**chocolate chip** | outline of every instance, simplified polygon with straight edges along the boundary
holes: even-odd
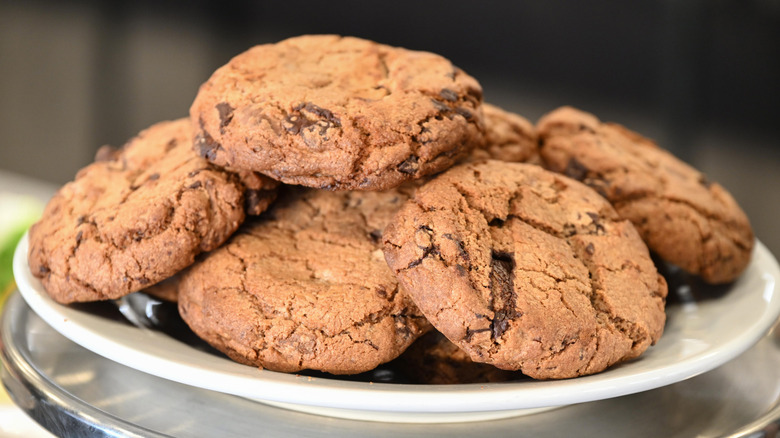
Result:
[[[77,247],[80,244],[83,236],[83,231],[79,231],[75,237]]]
[[[492,335],[494,339],[498,339],[508,329],[509,325],[508,320],[509,314],[503,310],[498,310],[495,314],[491,327]]]
[[[224,101],[216,105],[220,121],[220,132],[224,134],[224,128],[232,121],[234,108]]]
[[[468,110],[462,107],[457,107],[455,110],[456,113],[462,116],[467,120],[471,120],[473,116],[471,112]]]
[[[514,259],[512,254],[503,252],[493,251],[491,255],[490,287],[491,291],[491,307],[494,311],[494,315],[491,327],[493,339],[499,339],[509,327],[509,319],[516,317],[517,313],[515,309],[515,296],[513,280],[513,272],[515,265]]]
[[[608,189],[610,185],[610,182],[605,180],[589,178],[583,180],[584,183],[593,189],[603,197],[608,199]],[[618,191],[619,190],[615,190],[616,195]]]
[[[431,101],[437,110],[442,112],[447,113],[451,111],[451,108],[443,102],[436,99],[431,99]]]
[[[331,127],[341,128],[340,119],[334,115],[331,111],[320,107],[312,103],[307,102],[294,107],[293,112],[285,117],[283,125],[284,129],[293,134],[298,135],[303,131],[313,126],[320,126],[319,134],[324,136]]]
[[[591,212],[586,212],[586,214],[590,217],[595,228],[595,234],[603,234],[605,233],[605,229],[601,222],[601,218],[600,217],[597,213]]]
[[[222,149],[221,144],[214,140],[208,132],[204,128],[203,122],[201,120],[201,130],[196,136],[194,142],[196,150],[199,152],[200,156],[211,161],[213,161],[216,157],[218,150]]]
[[[188,188],[191,189],[197,189],[201,187],[202,186],[202,182],[200,181],[195,181],[195,182],[189,185]]]
[[[575,158],[571,157],[564,171],[565,175],[577,180],[581,181],[587,176],[588,170],[584,165]]]
[[[585,248],[585,252],[589,255],[593,256],[595,252],[595,248],[593,244],[593,243],[589,243]]]
[[[407,326],[407,325],[402,322],[398,324],[396,324],[396,332],[401,336],[406,339],[408,339],[412,334],[411,330]]]
[[[245,199],[244,206],[247,213],[251,215],[258,215],[263,212],[261,206],[264,208],[268,203],[269,198],[275,196],[275,191],[271,190],[261,190],[247,189],[245,192]]]
[[[151,181],[154,181],[159,179],[160,175],[159,173],[153,173],[147,178]]]
[[[413,155],[408,158],[402,162],[397,166],[398,171],[405,174],[413,174],[417,173],[419,167],[418,164],[418,157]]]
[[[374,229],[376,230],[372,230],[369,234],[370,237],[374,243],[378,243],[381,239],[382,235],[382,230],[378,229]]]
[[[458,99],[458,95],[453,90],[447,89],[445,88],[440,91],[439,95],[446,100],[452,102],[456,102]]]

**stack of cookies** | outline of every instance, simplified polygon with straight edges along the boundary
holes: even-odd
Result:
[[[187,118],[153,125],[119,149],[106,148],[49,202],[41,220],[30,229],[29,265],[53,299],[63,304],[113,299],[138,291],[160,294],[178,302],[179,314],[196,334],[235,361],[276,371],[318,370],[334,374],[358,374],[403,355],[424,382],[461,383],[464,377],[500,381],[516,371],[536,379],[568,378],[600,372],[614,364],[638,357],[662,336],[667,286],[650,256],[651,252],[710,283],[724,283],[736,279],[749,262],[754,238],[747,218],[726,191],[638,134],[567,106],[553,111],[534,125],[524,118],[483,102],[480,83],[443,57],[354,38],[326,35],[298,37],[249,49],[216,71],[200,89]],[[425,333],[431,333],[406,353],[407,348]]]

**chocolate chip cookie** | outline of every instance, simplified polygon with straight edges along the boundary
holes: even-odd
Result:
[[[246,186],[238,175],[219,168],[198,156],[192,148],[192,128],[187,118],[175,121],[159,123],[142,132],[119,150],[101,149],[95,162],[82,169],[73,181],[62,187],[49,202],[40,221],[32,226],[29,235],[30,247],[28,258],[31,272],[41,280],[48,293],[58,302],[65,303],[113,299],[155,284],[191,264],[198,253],[216,248],[232,234],[244,220]],[[264,195],[257,198],[267,204],[268,196],[257,179],[252,181],[253,189]],[[259,204],[250,206],[256,212]]]
[[[483,147],[475,148],[466,161],[474,161],[482,159],[492,159],[510,162],[530,162],[538,164],[539,159],[537,139],[535,128],[531,122],[518,114],[507,111],[493,104],[483,103],[482,107],[485,121],[485,142]]]
[[[642,136],[615,123],[602,123],[594,115],[569,107],[562,107],[539,119],[538,128],[541,144],[541,156],[545,167],[581,181],[595,189],[609,200],[621,216],[632,221],[650,248],[666,261],[700,277],[708,283],[727,283],[737,278],[749,263],[754,243],[753,231],[746,216],[730,194],[721,186]]]
[[[417,190],[384,231],[384,256],[401,283],[434,326],[469,355],[473,361],[488,363],[503,369],[518,370],[536,379],[568,378],[598,372],[618,362],[637,357],[659,339],[664,328],[667,285],[654,266],[646,246],[631,223],[621,218],[606,200],[582,183],[530,164],[489,161],[456,166]]]
[[[381,248],[381,234],[386,224],[409,195],[407,188],[381,192],[336,192],[288,187],[277,202],[264,216],[247,223],[222,247],[210,253],[180,276],[179,307],[181,316],[197,335],[236,361],[277,371],[290,372],[309,369],[338,374],[352,374],[370,370],[396,357],[430,326],[386,265]]]
[[[332,189],[378,190],[394,187],[407,180],[414,179],[446,169],[483,141],[483,124],[481,111],[482,91],[477,81],[439,55],[393,47],[357,38],[331,35],[312,35],[293,38],[276,43],[256,46],[237,56],[216,71],[200,89],[189,113],[196,126],[197,146],[203,156],[219,165],[261,172],[285,183]]]

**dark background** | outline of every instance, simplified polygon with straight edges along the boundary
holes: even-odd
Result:
[[[185,116],[199,85],[219,66],[248,47],[306,33],[333,33],[369,38],[388,44],[441,53],[481,81],[486,99],[533,120],[562,104],[574,105],[644,133],[726,186],[748,212],[759,237],[776,253],[780,252],[780,233],[774,231],[780,217],[780,122],[780,0],[604,1],[414,1],[410,0],[329,2],[308,0],[261,2],[237,1],[0,1],[0,168],[59,184],[73,178],[76,171],[90,162],[96,149],[103,144],[120,145],[137,132],[157,121]]]

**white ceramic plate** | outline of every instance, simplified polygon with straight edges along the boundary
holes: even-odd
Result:
[[[26,235],[17,248],[14,260],[14,272],[19,289],[31,308],[55,329],[76,343],[96,353],[132,368],[183,384],[246,397],[288,408],[325,415],[380,421],[438,422],[485,420],[522,414],[548,408],[614,397],[649,390],[680,381],[717,367],[744,352],[766,333],[780,313],[780,291],[777,284],[780,274],[777,262],[770,252],[758,241],[750,266],[738,281],[727,287],[691,291],[682,285],[678,293],[683,299],[669,305],[667,325],[662,339],[638,359],[615,367],[596,375],[557,381],[521,381],[496,384],[418,385],[357,382],[279,373],[238,364],[226,358],[202,351],[156,330],[139,327],[55,303],[48,297],[39,281],[31,275],[26,258],[28,243]]]

